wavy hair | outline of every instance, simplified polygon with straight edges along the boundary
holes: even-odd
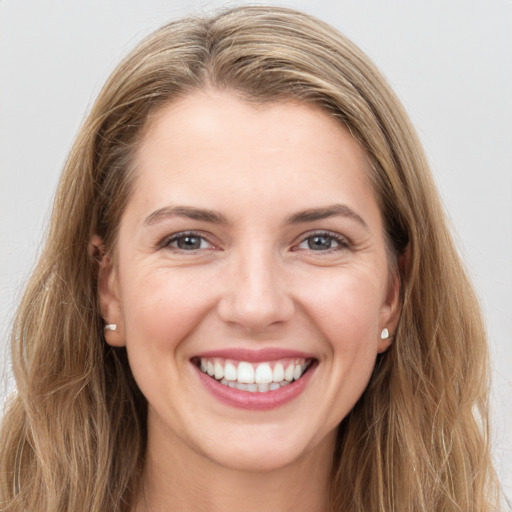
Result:
[[[145,453],[147,404],[132,378],[125,351],[105,344],[97,291],[98,266],[87,250],[91,235],[100,234],[109,250],[115,246],[118,227],[134,177],[133,160],[146,127],[160,107],[204,87],[232,90],[250,102],[267,103],[291,98],[317,105],[344,124],[365,149],[372,164],[370,175],[385,224],[389,252],[394,263],[401,259],[402,314],[391,349],[380,355],[366,391],[340,426],[334,461],[331,502],[333,511],[488,512],[495,509],[497,486],[488,448],[488,357],[485,333],[477,300],[458,256],[421,145],[399,101],[367,56],[330,26],[306,14],[278,7],[239,7],[211,17],[188,18],[168,24],[149,36],[118,66],[105,85],[81,129],[64,168],[56,196],[45,248],[29,283],[16,318],[12,336],[12,362],[18,390],[6,409],[0,433],[0,511],[86,512],[130,511],[141,476]]]

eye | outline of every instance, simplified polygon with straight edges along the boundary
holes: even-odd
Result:
[[[305,238],[297,247],[297,249],[321,252],[343,249],[348,247],[348,242],[341,235],[322,232],[324,233],[314,233]]]
[[[200,234],[192,232],[178,233],[168,238],[162,243],[162,247],[166,247],[179,250],[180,251],[194,251],[213,248],[213,245],[202,236]]]

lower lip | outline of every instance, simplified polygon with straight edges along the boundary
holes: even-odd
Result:
[[[316,364],[309,368],[307,372],[298,380],[291,383],[276,390],[265,392],[252,392],[239,390],[222,384],[207,375],[194,365],[201,381],[209,392],[220,401],[228,405],[233,407],[251,410],[268,410],[277,408],[291,401],[300,395],[304,391],[316,368]]]

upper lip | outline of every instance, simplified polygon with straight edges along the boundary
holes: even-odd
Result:
[[[253,350],[254,349],[236,348],[231,348],[227,349],[222,349],[205,351],[195,355],[195,357],[202,358],[215,358],[230,359],[239,361],[254,362],[254,363],[261,362],[270,361],[287,358],[294,358],[315,359],[314,355],[305,352],[294,350],[279,348],[265,348]]]

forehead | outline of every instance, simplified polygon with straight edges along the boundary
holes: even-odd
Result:
[[[248,103],[229,92],[206,90],[193,93],[161,108],[151,120],[146,130],[136,158],[136,189],[141,196],[163,202],[199,199],[208,202],[210,207],[216,208],[229,198],[232,204],[236,198],[244,196],[256,205],[256,199],[265,199],[263,203],[276,207],[281,205],[284,194],[299,206],[306,200],[309,207],[323,206],[315,203],[354,202],[373,196],[373,190],[369,178],[369,163],[366,153],[339,121],[317,106],[290,100],[261,104]]]

